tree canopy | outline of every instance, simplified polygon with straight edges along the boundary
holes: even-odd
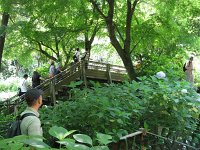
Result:
[[[95,50],[93,44],[95,39],[110,39],[110,44],[113,48],[100,46],[97,48],[103,55],[103,51],[116,51],[120,57],[127,70],[130,79],[135,79],[137,76],[149,73],[153,70],[157,70],[165,68],[170,68],[173,63],[181,64],[188,51],[198,53],[199,47],[199,19],[200,5],[198,0],[166,0],[152,0],[148,1],[142,0],[90,0],[73,1],[67,0],[51,0],[47,1],[33,0],[20,0],[16,1],[10,0],[6,1],[0,0],[1,21],[2,20],[0,31],[0,58],[13,60],[17,60],[18,63],[26,67],[30,66],[37,60],[41,63],[45,63],[49,59],[62,62],[66,66],[71,62],[74,48],[79,47],[90,53]],[[136,64],[140,64],[139,68],[135,67]],[[27,59],[30,55],[33,59]]]

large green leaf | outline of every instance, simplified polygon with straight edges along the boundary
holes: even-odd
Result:
[[[68,139],[70,138],[66,139],[65,139],[61,141],[56,141],[57,143],[68,146],[73,146],[75,144],[75,140],[73,139]]]
[[[69,135],[75,132],[77,130],[73,130],[69,131],[62,127],[55,126],[51,128],[50,127],[49,134],[52,135],[54,137],[59,138],[57,139],[62,140]]]
[[[10,146],[11,150],[19,150],[23,147],[23,143],[9,143],[9,148]]]
[[[108,150],[110,149],[106,146],[95,146],[91,148],[89,149],[91,150]]]
[[[9,147],[6,141],[5,140],[1,140],[3,141],[0,141],[0,149],[9,149]]]
[[[100,144],[105,145],[106,145],[112,142],[112,136],[106,134],[98,133],[97,134],[97,140],[98,140]]]
[[[37,148],[49,148],[49,146],[45,143],[42,141],[41,141],[34,139],[29,139],[22,141],[23,143]]]
[[[91,145],[92,145],[92,140],[88,135],[82,134],[76,134],[72,136],[74,137],[74,139],[79,142],[81,143],[85,143]]]
[[[71,145],[65,146],[70,150],[89,150],[90,148],[88,146],[80,144],[73,144],[75,145]]]

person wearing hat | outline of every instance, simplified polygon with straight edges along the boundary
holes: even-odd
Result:
[[[21,134],[26,135],[36,135],[43,136],[43,130],[42,132],[41,122],[39,118],[38,108],[39,109],[41,107],[42,103],[42,92],[40,90],[36,89],[31,89],[27,91],[25,95],[25,99],[27,103],[28,107],[26,108],[24,112],[21,113],[21,117],[22,116],[25,114],[31,114],[22,119],[22,121],[20,125],[21,133]]]

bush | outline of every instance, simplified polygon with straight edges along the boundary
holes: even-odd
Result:
[[[41,67],[35,69],[41,76],[45,78],[46,77],[48,77],[49,71],[49,64],[46,64]]]
[[[100,87],[99,85],[91,89],[86,89],[82,90],[74,88],[70,92],[74,95],[70,101],[60,102],[54,107],[49,107],[43,108],[41,116],[43,121],[46,125],[46,128],[56,125],[60,126],[61,125],[70,130],[72,129],[76,129],[83,133],[87,134],[93,137],[96,131],[112,135],[117,141],[121,135],[133,132],[141,127],[144,127],[154,133],[159,134],[159,129],[168,130],[167,135],[173,139],[180,139],[183,141],[189,137],[197,128],[199,112],[197,98],[197,94],[191,87],[189,83],[180,81],[166,79],[158,79],[152,75],[150,78],[145,77],[139,78],[140,82],[134,82],[130,83],[126,82],[121,85],[112,84],[105,87]],[[188,90],[188,93],[182,93],[182,89]]]
[[[70,150],[90,150],[88,149],[95,150],[109,150],[107,144],[111,143],[111,141],[112,137],[109,135],[98,133],[97,132],[96,137],[94,140],[98,141],[98,146],[95,146],[93,140],[88,135],[82,134],[75,134],[73,133],[77,130],[73,130],[69,131],[61,127],[54,126],[49,130],[49,134],[53,137],[57,139],[57,141],[56,141],[59,145],[60,149],[65,150],[63,149]],[[52,148],[42,141],[42,137],[36,136],[29,136],[21,135],[12,138],[0,140],[0,149],[2,150],[15,149],[13,150],[32,149],[50,149],[54,150],[57,148]],[[72,135],[73,134],[73,138],[67,138]]]
[[[68,129],[76,129],[83,133],[86,133],[92,137],[98,132],[109,134],[115,137],[116,141],[123,134],[127,134],[127,130],[130,132],[138,128],[140,124],[139,120],[134,120],[141,117],[139,112],[143,109],[138,103],[140,100],[132,93],[126,91],[126,88],[122,89],[120,85],[110,85],[112,86],[90,89],[83,89],[85,90],[74,89],[72,91],[74,95],[71,101],[61,102],[53,108],[51,107],[43,108],[41,116],[45,124],[63,126]]]

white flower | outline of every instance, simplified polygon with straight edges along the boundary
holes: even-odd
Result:
[[[181,93],[184,94],[188,93],[187,89],[183,89],[182,88]]]
[[[200,98],[198,98],[197,101],[200,102]]]
[[[198,96],[197,101],[200,102],[200,94],[198,94]]]
[[[157,71],[156,76],[157,78],[161,79],[166,77],[166,74],[162,71],[158,72]]]
[[[47,105],[43,105],[44,108],[48,108],[48,106]]]

